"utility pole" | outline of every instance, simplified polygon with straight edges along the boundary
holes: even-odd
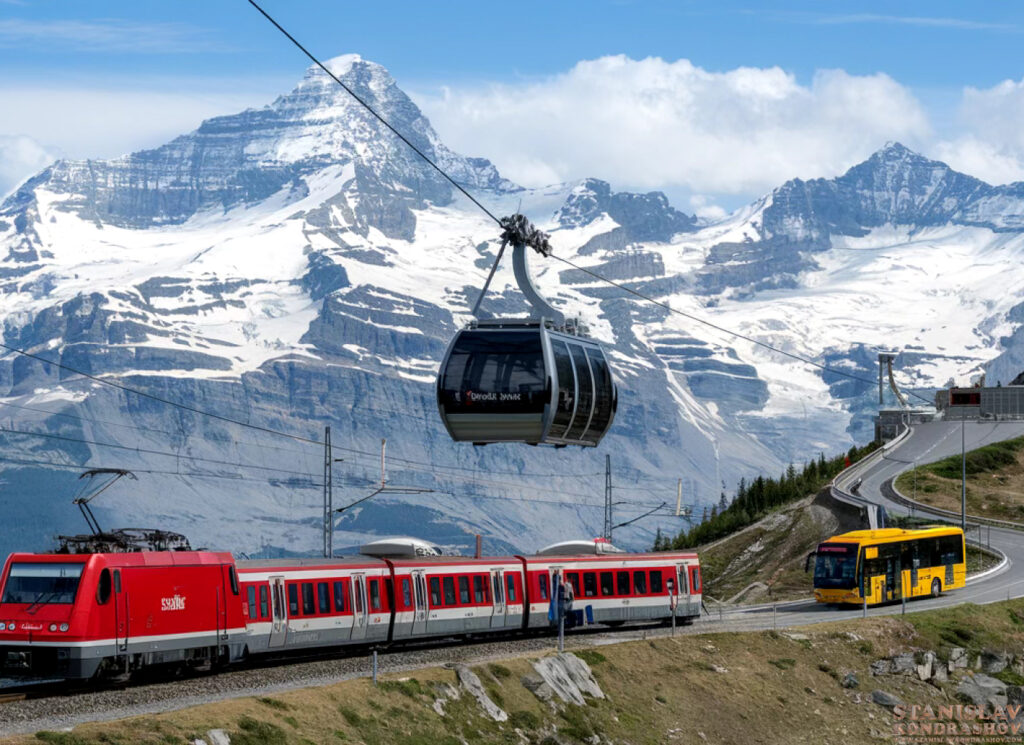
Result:
[[[330,426],[326,426],[324,440],[325,449],[323,478],[324,492],[323,517],[323,556],[330,559],[333,555],[333,472],[332,463],[333,463]]]
[[[681,505],[682,495],[682,478],[679,478],[677,484],[677,501],[675,513],[675,516],[678,517],[681,515],[681,511],[682,503]]]
[[[967,528],[966,523],[966,460],[965,437],[965,423],[966,417],[962,415],[961,421],[962,449],[962,486],[961,490],[962,512],[962,529],[966,535]]]
[[[613,519],[612,514],[612,486],[611,473],[610,454],[606,454],[605,485],[605,501],[604,524],[603,536],[611,543],[612,537],[612,523]]]

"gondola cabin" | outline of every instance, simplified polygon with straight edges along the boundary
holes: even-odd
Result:
[[[453,340],[442,363],[438,383],[438,406],[445,425],[453,440],[481,444],[500,442],[525,442],[529,444],[597,446],[611,426],[617,408],[617,392],[604,351],[598,343],[586,337],[556,330],[545,322],[483,321],[459,332]]]

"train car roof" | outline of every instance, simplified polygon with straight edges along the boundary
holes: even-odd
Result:
[[[316,569],[386,567],[386,562],[379,558],[360,555],[352,556],[337,556],[329,559],[325,557],[269,559],[248,559],[236,561],[236,565],[240,571],[249,570],[280,568],[283,569]]]
[[[389,559],[394,566],[403,567],[440,564],[463,565],[520,564],[521,560],[519,556],[487,556],[483,557],[461,556],[426,556],[411,558],[406,557]]]
[[[115,567],[144,566],[171,566],[208,565],[230,563],[234,561],[232,555],[227,552],[201,551],[143,551],[133,552],[78,554],[49,553],[43,554],[17,553],[11,555],[11,561],[26,561],[50,563],[87,563],[95,557],[100,557],[105,565]]]
[[[650,553],[620,553],[598,554],[554,555],[530,555],[522,557],[531,563],[547,563],[556,564],[568,562],[605,562],[642,561],[655,561],[659,560],[672,561],[680,559],[698,559],[697,552],[652,552]]]

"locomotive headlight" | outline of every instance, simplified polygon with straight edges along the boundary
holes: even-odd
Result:
[[[69,629],[69,624],[67,623],[62,623],[60,626],[60,631],[63,632],[67,632]]]
[[[2,631],[6,630],[6,626],[4,622],[0,622],[0,631]]]
[[[56,632],[58,627],[57,628],[57,624],[53,623],[54,624],[50,624],[49,629],[50,632]]]

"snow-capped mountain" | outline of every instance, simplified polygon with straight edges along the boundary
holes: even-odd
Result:
[[[0,307],[6,344],[205,412],[318,441],[329,424],[335,449],[336,506],[357,500],[380,480],[380,439],[387,438],[389,484],[431,488],[432,494],[383,495],[338,517],[336,546],[352,545],[373,534],[410,533],[464,547],[478,531],[496,548],[530,549],[567,535],[593,535],[601,530],[604,455],[611,452],[622,521],[676,496],[677,479],[684,479],[684,502],[717,502],[719,485],[870,438],[871,385],[815,369],[632,297],[558,262],[533,262],[537,285],[570,315],[579,315],[608,346],[620,387],[620,414],[601,447],[589,450],[451,444],[437,417],[433,378],[448,339],[465,322],[498,246],[495,226],[322,72],[311,68],[294,90],[261,109],[215,118],[162,147],[107,161],[60,161],[24,183],[0,207]],[[873,378],[876,347],[897,348],[901,380],[924,390],[978,371],[985,362],[1011,369],[1023,355],[1020,263],[1024,225],[1024,184],[995,188],[892,143],[837,179],[789,182],[720,223],[703,227],[661,195],[616,193],[601,179],[525,190],[505,180],[488,161],[451,152],[384,68],[352,55],[331,60],[332,70],[497,215],[521,209],[551,235],[558,254],[693,315],[786,350]],[[251,552],[263,546],[307,552],[319,547],[323,448],[135,396],[31,358],[7,355],[0,363],[0,504],[9,518],[0,527],[0,549],[44,547],[54,532],[83,528],[70,503],[81,466],[130,468],[139,478],[112,488],[95,502],[104,525],[156,525],[188,533],[195,543]],[[525,315],[528,310],[505,266],[484,305],[491,314]],[[621,531],[617,540],[641,547],[657,527],[679,530],[676,517],[651,518]]]

